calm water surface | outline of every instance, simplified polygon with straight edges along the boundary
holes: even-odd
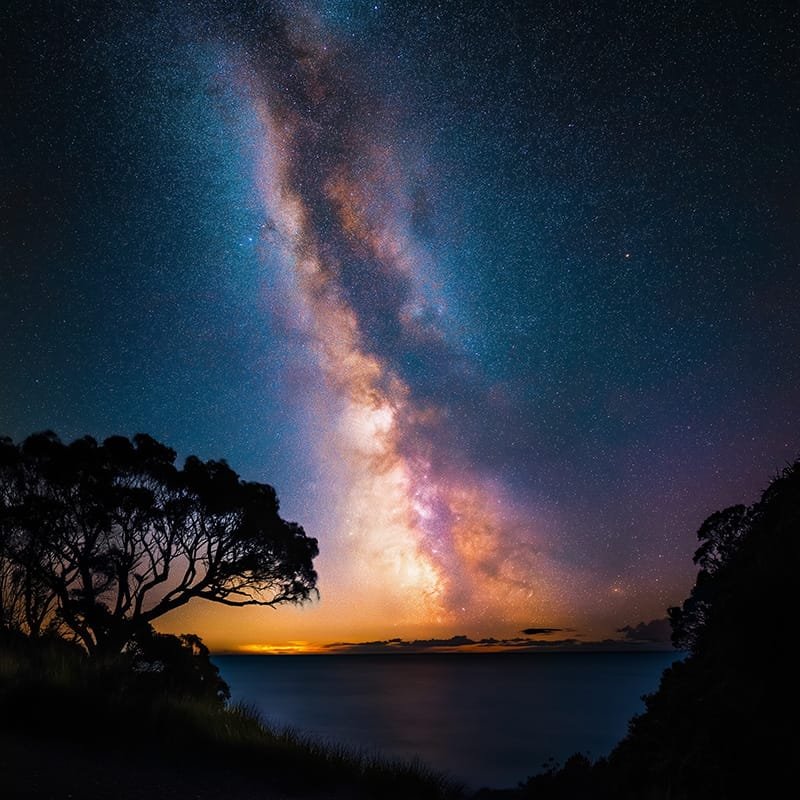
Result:
[[[628,719],[643,708],[640,696],[657,688],[662,670],[681,655],[672,653],[537,653],[460,655],[218,656],[214,659],[232,690],[233,699],[256,706],[270,723],[296,728],[324,739],[382,752],[389,757],[416,758],[474,788],[512,786],[539,770],[547,758],[562,760],[578,750],[595,757],[606,754],[626,732]]]

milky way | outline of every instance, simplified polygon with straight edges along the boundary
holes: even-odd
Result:
[[[797,126],[797,11],[681,12],[652,3],[605,11],[554,4],[320,2],[110,4],[104,16],[64,2],[58,9],[8,9],[10,120],[5,189],[9,242],[0,307],[6,329],[0,426],[14,437],[51,427],[65,437],[147,431],[187,454],[227,459],[244,477],[276,484],[285,512],[320,540],[320,602],[267,615],[191,606],[165,623],[171,630],[198,629],[213,646],[465,636],[513,639],[522,629],[565,628],[580,639],[647,622],[681,599],[693,579],[694,532],[708,512],[755,496],[772,472],[800,451],[798,154],[788,145]]]
[[[439,326],[436,291],[431,286],[431,260],[408,220],[413,203],[404,184],[403,166],[380,123],[373,122],[343,59],[337,57],[336,43],[315,37],[308,20],[304,31],[296,21],[283,31],[286,39],[262,41],[251,90],[264,130],[264,152],[259,181],[275,242],[284,249],[285,266],[294,275],[281,306],[292,308],[303,335],[307,336],[330,394],[317,398],[316,412],[333,419],[329,436],[315,445],[330,481],[326,501],[337,510],[330,521],[332,537],[343,543],[339,572],[366,597],[379,598],[383,614],[398,624],[482,622],[553,615],[551,600],[552,567],[537,544],[536,533],[509,496],[464,462],[452,443],[445,456],[437,452],[453,423],[445,406],[420,399],[396,362],[403,353],[425,351],[448,372],[456,393],[463,378],[452,365],[463,359]]]

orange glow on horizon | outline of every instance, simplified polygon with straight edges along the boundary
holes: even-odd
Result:
[[[325,652],[324,647],[304,641],[299,641],[289,641],[281,644],[255,643],[241,645],[235,648],[233,652],[244,654],[273,655],[300,654],[321,653]]]
[[[326,98],[335,96],[340,73],[332,62],[334,48],[323,47],[299,18],[292,21],[291,39],[304,54],[299,69],[309,102],[297,105],[276,92],[273,76],[242,65],[241,88],[258,119],[256,181],[267,222],[261,250],[275,280],[270,286],[270,310],[309,353],[296,401],[309,421],[298,444],[309,452],[319,469],[307,501],[291,514],[320,543],[318,570],[320,599],[301,607],[227,609],[193,602],[158,626],[166,632],[198,631],[214,651],[259,654],[299,654],[332,652],[326,643],[379,641],[401,636],[405,639],[446,639],[454,635],[512,637],[537,624],[610,630],[608,611],[584,600],[597,595],[590,566],[567,561],[552,533],[568,523],[536,499],[529,501],[471,459],[447,402],[415,394],[413,382],[398,369],[397,360],[370,343],[368,321],[349,291],[347,271],[364,271],[357,278],[396,290],[397,302],[386,311],[394,316],[402,345],[412,350],[430,344],[459,364],[462,353],[448,339],[446,292],[440,291],[435,253],[415,232],[409,216],[415,205],[406,154],[381,141],[380,124],[360,125],[357,116],[329,134],[332,140],[311,174],[302,169],[320,134]],[[487,416],[495,414],[490,388],[482,385],[475,403],[485,402]],[[652,617],[664,614],[656,604]]]

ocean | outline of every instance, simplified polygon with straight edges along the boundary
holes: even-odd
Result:
[[[512,786],[541,770],[547,759],[562,761],[577,751],[596,757],[607,754],[626,732],[629,717],[643,710],[642,695],[656,690],[662,671],[683,654],[671,652],[609,653],[575,653],[267,656],[216,656],[214,660],[232,691],[232,699],[257,707],[266,720],[279,727],[289,726],[324,740],[378,752],[390,758],[416,759],[472,788]]]

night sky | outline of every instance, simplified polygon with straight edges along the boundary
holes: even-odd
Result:
[[[437,2],[12,2],[1,9],[4,96],[0,190],[2,194],[0,431],[17,439],[48,427],[64,438],[148,432],[186,455],[225,459],[245,478],[275,485],[284,514],[320,540],[320,601],[301,609],[233,610],[198,604],[164,619],[163,630],[197,630],[212,647],[430,637],[511,637],[528,627],[569,627],[571,636],[594,638],[659,617],[692,586],[695,531],[712,510],[754,499],[775,472],[800,454],[800,127],[799,12],[795,4]]]

